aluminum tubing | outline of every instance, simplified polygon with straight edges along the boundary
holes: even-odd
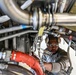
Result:
[[[2,29],[0,30],[0,34],[6,33],[19,30],[28,28],[32,28],[32,26],[20,25],[21,26],[16,26],[9,28]]]
[[[13,38],[19,36],[29,33],[37,33],[38,31],[37,31],[30,30],[26,31],[14,34],[6,37],[0,38],[0,42],[1,41]]]
[[[27,0],[21,7],[21,9],[25,9],[30,6],[33,2],[35,0]]]
[[[2,10],[3,10],[6,15],[7,15],[13,20],[19,23],[26,24],[32,24],[34,22],[32,14],[31,14],[28,12],[21,10],[18,6],[15,0],[0,0],[0,6]],[[57,25],[61,25],[62,26],[64,25],[69,26],[67,25],[72,24],[76,26],[75,23],[76,25],[76,15],[66,14],[54,14],[54,18]],[[40,25],[39,24],[39,28],[40,26],[45,24],[46,23],[47,24],[52,23],[52,17],[50,13],[50,17],[49,19],[49,14],[39,13],[39,17],[38,15],[39,20],[40,21],[38,21]],[[49,21],[50,18],[50,23]],[[35,16],[37,16],[36,14]]]
[[[56,24],[57,25],[62,26],[66,25],[64,26],[72,26],[72,25],[76,26],[76,15],[68,14],[55,14],[54,17]]]
[[[17,4],[15,0],[0,0],[0,7],[5,14],[9,16],[12,20],[18,22],[18,23],[27,24],[31,24],[32,22],[32,16],[29,12],[21,10],[19,6]]]
[[[54,18],[56,25],[61,26],[76,26],[76,15],[75,14],[71,14],[63,13],[61,14],[54,14]],[[52,21],[52,15],[50,13],[50,17],[49,19],[49,14],[43,14],[42,12],[42,16],[40,13],[41,18],[39,17],[40,20],[39,23],[40,21],[43,26],[46,22],[46,26],[47,25],[50,23],[51,25]],[[50,22],[49,20],[50,18]]]

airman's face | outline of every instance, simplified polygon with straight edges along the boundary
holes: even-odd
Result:
[[[51,52],[55,53],[58,49],[58,41],[57,43],[56,39],[52,40],[49,40],[48,47]]]

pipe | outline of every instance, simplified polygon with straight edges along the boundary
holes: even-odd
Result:
[[[64,25],[65,24],[67,26],[69,24],[76,24],[76,15],[66,14],[55,14],[54,17],[56,24],[57,25]],[[76,25],[75,25],[75,26],[76,26]]]
[[[27,0],[21,7],[21,9],[25,9],[32,4],[34,0]]]
[[[56,25],[60,26],[64,26],[64,25],[68,26],[72,25],[71,26],[73,25],[76,26],[76,15],[72,14],[67,14],[63,13],[65,14],[54,14],[54,20],[56,24]],[[49,14],[43,14],[42,12],[40,13],[39,14],[39,20],[40,22],[39,23],[43,25],[46,23],[46,25],[53,23],[52,22],[52,15],[50,13],[50,23],[49,20]],[[41,25],[40,24],[40,26],[41,26]]]
[[[70,30],[76,31],[76,30],[72,28],[72,27],[76,26],[76,22],[75,24],[70,24],[72,23],[66,24],[67,23],[64,24],[58,23],[55,25],[60,26],[70,26],[66,28],[70,29],[72,29]]]
[[[61,0],[59,9],[59,13],[63,13],[66,3],[67,0]]]
[[[30,67],[36,71],[37,75],[44,75],[42,68],[40,66],[39,62],[33,57],[27,54],[25,54],[21,52],[17,51],[13,51],[10,59],[17,62],[21,62],[25,63],[30,66]]]
[[[70,36],[69,37],[69,44],[67,50],[67,55],[69,60],[70,66],[69,66],[67,71],[67,75],[70,75],[72,70],[73,69],[71,60],[70,55],[70,49],[72,42],[72,38],[74,37]]]
[[[17,38],[15,36],[13,39],[13,49],[17,49]]]
[[[42,13],[39,9],[39,12],[33,14],[33,16],[28,12],[21,10],[16,3],[15,0],[0,0],[0,5],[3,11],[12,19],[17,22],[27,24],[33,24],[31,23],[35,24],[39,27],[41,27],[41,25],[47,24],[45,25],[50,24],[52,23],[52,16],[50,13],[50,17],[49,19],[49,14],[46,14]],[[76,24],[76,15],[64,14],[55,14],[54,17],[56,24],[59,25],[65,24],[67,26],[69,24]],[[38,27],[35,27],[35,25],[33,26],[36,28]],[[49,21],[50,18],[50,23]],[[39,17],[38,15],[39,13]]]
[[[29,33],[37,33],[38,31],[29,30],[27,31],[26,31],[19,33],[14,34],[6,37],[0,38],[0,42],[1,41],[13,38],[19,36]]]
[[[57,11],[58,3],[59,0],[55,0],[55,13]]]
[[[23,9],[23,10],[27,8],[27,7],[31,5],[34,0],[27,0],[22,6],[21,4],[21,9]],[[3,16],[1,16],[0,19],[0,23],[1,23],[5,22],[11,19],[6,15]]]
[[[2,29],[0,30],[0,34],[10,32],[19,30],[29,28],[33,27],[32,26],[20,25],[21,26],[17,26],[9,28]]]
[[[32,16],[31,18],[32,15],[28,12],[21,10],[17,4],[15,0],[0,0],[0,6],[4,13],[10,17],[12,19],[17,22],[24,24],[31,24],[32,22]]]
[[[0,19],[0,23],[6,22],[7,21],[11,19],[6,15],[3,16],[1,16]]]
[[[5,45],[5,49],[8,49],[9,47],[9,41],[7,40],[4,41]],[[7,34],[6,32],[5,36],[9,35]]]
[[[37,33],[38,31],[29,30],[27,31],[26,31],[19,33],[14,34],[6,37],[0,38],[0,41],[2,41],[13,38],[19,36],[29,33]],[[50,33],[48,31],[44,31],[46,33]]]

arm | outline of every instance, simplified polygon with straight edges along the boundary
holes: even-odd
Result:
[[[45,70],[46,70],[50,72],[58,73],[61,69],[61,65],[58,63],[44,63]]]
[[[58,60],[54,63],[44,63],[44,66],[47,71],[57,73],[63,69],[64,71],[66,69],[67,70],[69,66],[69,61],[67,55],[68,54],[64,51],[60,51],[59,54],[60,52],[60,56],[59,60]]]

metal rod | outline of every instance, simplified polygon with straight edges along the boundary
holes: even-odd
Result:
[[[56,24],[63,25],[69,26],[67,25],[69,24],[74,24],[76,27],[75,23],[76,25],[76,15],[66,14],[54,14],[54,17]]]
[[[7,28],[0,30],[0,34],[10,32],[18,30],[24,29],[32,27],[32,26],[20,25],[21,26],[10,27],[12,28]]]
[[[17,33],[13,35],[8,36],[6,37],[0,38],[0,42],[1,41],[13,38],[19,36],[29,33],[37,33],[39,31],[27,30],[29,31],[20,32],[22,33]]]
[[[16,49],[17,48],[16,45],[17,47],[16,42],[16,37],[14,37],[13,40],[13,49]]]
[[[25,10],[23,9],[25,9],[32,4],[34,0],[28,0],[21,6],[21,9]]]

